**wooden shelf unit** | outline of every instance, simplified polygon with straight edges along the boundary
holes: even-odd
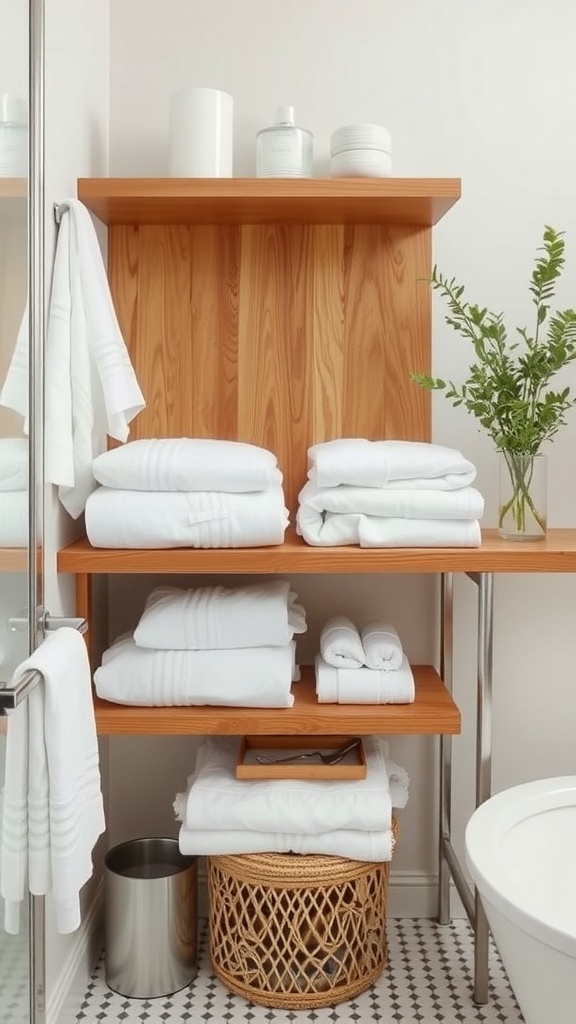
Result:
[[[460,712],[435,670],[430,666],[413,666],[416,684],[416,698],[414,704],[384,705],[353,705],[319,704],[316,699],[312,666],[303,666],[302,680],[294,685],[295,704],[291,709],[220,707],[209,706],[189,707],[148,707],[119,705],[95,698],[97,730],[100,735],[136,734],[161,735],[191,734],[246,735],[367,735],[379,733],[410,734],[456,734],[460,732]]]
[[[118,317],[147,405],[132,424],[130,438],[189,436],[242,440],[274,450],[282,471],[286,502],[294,519],[298,493],[305,480],[309,446],[334,437],[431,439],[430,394],[409,381],[411,370],[430,371],[431,296],[423,281],[432,271],[432,227],[460,197],[460,179],[79,179],[77,196],[108,228],[108,274]],[[295,686],[296,704],[292,709],[178,708],[133,708],[95,700],[99,733],[368,734],[372,732],[450,734],[460,731],[459,713],[446,686],[432,667],[418,667],[416,703],[393,707],[321,705],[316,702],[311,671]],[[471,552],[395,549],[372,551],[310,548],[290,530],[283,545],[275,548],[208,550],[96,550],[83,538],[58,552],[58,572],[76,574],[77,614],[91,619],[91,577],[96,574],[164,573],[195,574],[443,572],[451,559],[462,568]]]

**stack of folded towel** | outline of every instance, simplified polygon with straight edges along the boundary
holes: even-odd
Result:
[[[337,616],[328,621],[322,631],[320,639],[320,652],[315,661],[316,687],[317,698],[320,703],[365,704],[410,703],[415,699],[414,677],[397,632],[391,625],[371,621],[359,631],[352,621],[344,616]]]
[[[288,522],[280,471],[274,453],[247,443],[209,439],[168,438],[133,441],[104,453],[94,459],[92,467],[94,477],[101,486],[89,496],[86,506],[86,527],[88,538],[94,547],[131,548],[164,548],[168,547],[225,548],[278,545],[282,543]]]
[[[187,792],[177,795],[174,804],[177,819],[183,822],[178,835],[181,853],[188,855],[212,855],[269,852],[334,855],[360,860],[389,861],[393,853],[392,809],[405,807],[408,797],[408,777],[405,771],[389,759],[387,743],[380,737],[370,736],[363,739],[367,768],[366,778],[356,780],[237,780],[235,770],[240,742],[239,738],[206,738],[199,748],[195,771],[189,778]]]
[[[300,493],[297,517],[297,531],[309,545],[328,546],[355,544],[368,548],[404,546],[439,547],[478,547],[481,540],[479,521],[484,511],[484,501],[479,492],[470,486],[476,475],[475,467],[455,449],[428,443],[404,441],[370,441],[363,439],[340,439],[316,445],[309,449],[308,481]]]
[[[28,440],[24,438],[1,438],[0,443],[0,547],[25,547],[28,543],[28,525],[29,507],[28,484]]]
[[[261,583],[233,588],[211,586],[186,590],[168,586],[158,587],[150,595],[134,633],[121,636],[103,655],[102,664],[95,672],[94,681],[98,696],[115,703],[152,706],[183,705],[206,705],[256,707],[291,707],[294,701],[290,686],[299,676],[294,635],[306,631],[305,613],[287,581],[272,580]]]

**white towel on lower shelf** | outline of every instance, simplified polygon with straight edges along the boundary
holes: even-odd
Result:
[[[88,499],[86,506],[86,528],[89,541],[94,547],[123,548],[156,548],[179,547],[202,548],[230,548],[281,545],[289,519],[282,488],[276,487],[266,491],[241,494],[218,492],[146,492],[99,487]]]
[[[28,490],[20,491],[0,491],[0,547],[25,547],[28,543],[29,517],[29,497]]]
[[[404,807],[408,798],[408,779],[406,771],[388,759],[388,745],[381,737],[370,736],[363,739],[367,768],[366,778],[349,780],[238,780],[235,771],[240,742],[238,738],[205,738],[198,751],[196,769],[190,779],[187,793],[177,795],[174,806],[177,816],[188,830],[255,831],[265,833],[321,834],[335,830],[388,831],[391,827],[392,807]]]
[[[329,665],[318,655],[315,661],[316,683],[316,695],[319,703],[362,704],[397,704],[412,703],[415,698],[415,685],[412,671],[405,654],[400,668],[392,672],[366,668],[348,669],[336,668]]]
[[[401,668],[404,653],[401,641],[397,631],[392,625],[378,622],[370,622],[361,627],[360,633],[364,654],[364,665],[371,669],[387,671],[392,671]]]
[[[424,442],[393,440],[369,441],[365,439],[344,438],[321,443],[311,447],[308,452],[310,467],[308,475],[319,487],[335,487],[342,484],[363,487],[432,488],[446,490],[458,489],[470,485],[476,476],[475,467],[456,449]]]
[[[295,634],[306,631],[306,618],[304,609],[296,602],[297,596],[290,588],[289,582],[281,580],[267,580],[258,583],[234,587],[217,585],[186,589],[171,586],[157,587],[150,593],[134,634],[134,641],[139,646],[158,649],[193,650],[281,646],[290,642]]]
[[[392,829],[377,832],[340,829],[317,834],[285,833],[272,833],[244,830],[208,830],[188,829],[183,826],[179,832],[179,848],[183,855],[225,855],[270,852],[304,854],[320,854],[344,857],[352,859],[380,862],[390,861],[393,853],[394,841]]]
[[[364,663],[364,649],[358,629],[348,617],[342,615],[331,618],[322,629],[320,637],[320,651],[322,656],[327,663],[336,667],[351,668],[360,668]]]
[[[295,641],[280,647],[259,647],[240,649],[199,651],[179,650],[156,650],[136,646],[130,633],[118,639],[103,655],[102,664],[93,675],[97,694],[104,699],[121,704],[151,706],[193,706],[206,705],[252,707],[292,707],[294,700],[290,686],[298,674],[295,662]]]
[[[93,873],[92,852],[98,838],[106,828],[100,782],[98,746],[93,708],[90,669],[85,642],[76,630],[63,627],[48,636],[33,654],[14,673],[14,684],[27,670],[34,669],[42,673],[44,679],[33,690],[26,701],[9,716],[6,752],[6,779],[3,797],[1,863],[1,889],[5,902],[5,927],[11,934],[19,931],[19,907],[24,897],[27,873],[31,892],[41,896],[52,889],[55,902],[57,930],[62,933],[72,932],[80,926],[80,890]]]
[[[282,484],[282,475],[277,465],[277,458],[272,452],[252,444],[235,441],[181,437],[169,438],[140,439],[100,454],[93,461],[94,478],[106,487],[150,491],[210,491],[249,492],[266,490]]]

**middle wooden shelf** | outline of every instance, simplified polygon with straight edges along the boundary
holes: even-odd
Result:
[[[302,666],[302,681],[293,684],[295,702],[292,708],[189,706],[170,707],[121,705],[95,698],[96,723],[99,735],[208,735],[311,735],[430,734],[459,734],[461,726],[459,709],[433,666],[412,666],[416,685],[415,703],[378,705],[370,704],[319,704],[315,692],[314,671],[311,666]]]

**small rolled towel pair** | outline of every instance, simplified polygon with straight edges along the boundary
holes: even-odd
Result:
[[[402,666],[404,652],[400,638],[394,627],[388,624],[376,622],[369,622],[359,630],[349,618],[343,615],[331,618],[323,628],[320,639],[320,655],[327,664],[336,668],[358,669],[364,667],[370,669],[385,671],[395,671]]]

